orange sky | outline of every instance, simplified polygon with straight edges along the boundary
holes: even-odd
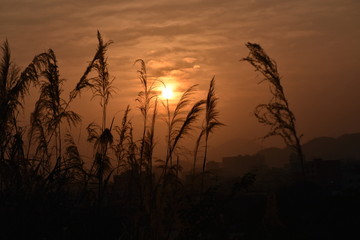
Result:
[[[73,1],[37,0],[30,1],[2,0],[0,12],[0,40],[9,40],[14,62],[24,68],[35,55],[51,47],[55,52],[59,61],[61,76],[67,79],[63,88],[72,89],[94,54],[97,42],[96,31],[100,30],[104,39],[114,41],[108,52],[110,74],[116,78],[114,83],[118,90],[110,103],[109,116],[124,110],[128,103],[133,107],[133,119],[138,117],[135,99],[140,86],[133,63],[138,57],[146,61],[150,76],[172,81],[179,92],[194,84],[199,84],[198,98],[204,96],[212,76],[216,75],[216,85],[219,102],[220,120],[228,125],[215,133],[210,142],[213,150],[234,139],[256,140],[266,133],[267,128],[262,127],[252,114],[255,106],[268,100],[270,96],[266,85],[257,85],[261,78],[246,62],[238,62],[249,53],[244,44],[249,41],[261,44],[268,54],[277,61],[280,73],[283,77],[283,85],[291,107],[297,118],[298,130],[304,134],[303,141],[319,136],[338,136],[344,133],[360,132],[360,44],[360,0],[295,0],[291,1],[279,0],[246,0],[176,1],[169,0],[137,1],[106,1],[84,0]],[[96,100],[92,100],[85,94],[73,106],[83,117],[83,129],[92,121],[98,121],[100,108]],[[229,145],[228,155],[240,153],[243,148]],[[264,141],[263,146],[280,145],[277,138]],[[165,136],[158,136],[158,142],[162,142]]]

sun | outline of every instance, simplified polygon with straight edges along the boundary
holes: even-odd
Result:
[[[173,96],[174,95],[172,89],[168,86],[166,87],[164,87],[162,91],[162,97],[165,99],[171,99]]]

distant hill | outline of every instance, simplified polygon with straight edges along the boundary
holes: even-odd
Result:
[[[315,158],[321,158],[325,160],[356,160],[360,161],[360,133],[355,133],[351,134],[346,134],[337,138],[327,137],[321,137],[315,138],[303,144],[303,150],[306,160],[309,161]],[[273,147],[255,151],[254,150],[258,147],[255,143],[249,144],[250,141],[243,140],[239,142],[233,141],[230,145],[219,148],[217,154],[222,154],[223,157],[230,156],[234,156],[245,153],[241,150],[247,150],[246,154],[259,154],[264,155],[267,166],[278,167],[282,167],[286,164],[288,164],[288,160],[291,153],[291,150],[287,148],[277,148]],[[232,148],[232,152],[226,152],[229,154],[223,154],[229,147]],[[236,147],[237,146],[243,146],[241,147]]]
[[[214,161],[222,161],[223,156],[224,157],[231,156],[235,156],[241,154],[247,154],[251,155],[256,153],[257,152],[262,148],[260,146],[257,142],[253,140],[249,140],[237,138],[238,139],[233,139],[226,142],[216,147],[212,148],[209,149],[209,160]]]
[[[323,137],[313,139],[303,145],[303,150],[305,154],[307,161],[316,158],[321,158],[329,160],[333,159],[348,160],[360,160],[360,133],[355,133],[353,134],[346,134],[341,136],[337,138]]]

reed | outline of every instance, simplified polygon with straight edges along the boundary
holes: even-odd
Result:
[[[256,105],[254,114],[260,123],[270,127],[270,132],[263,137],[265,138],[272,136],[280,136],[288,147],[290,147],[298,157],[300,162],[303,179],[306,180],[304,165],[304,156],[301,144],[301,136],[297,132],[295,116],[291,110],[282,85],[280,75],[278,71],[276,61],[270,58],[259,44],[249,42],[246,45],[250,52],[248,56],[242,60],[251,64],[257,72],[261,73],[264,78],[260,83],[264,82],[268,82],[270,87],[270,92],[272,96],[268,103]]]

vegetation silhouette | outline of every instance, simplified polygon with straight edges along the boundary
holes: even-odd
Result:
[[[116,91],[114,79],[108,71],[107,53],[112,41],[104,41],[98,30],[97,35],[98,44],[94,56],[67,98],[63,95],[63,85],[67,81],[61,77],[55,52],[51,49],[37,55],[23,71],[12,62],[10,49],[7,39],[1,45],[0,80],[0,196],[1,239],[232,239],[310,239],[317,229],[300,228],[309,220],[324,220],[313,212],[315,208],[325,214],[334,205],[338,206],[352,199],[359,199],[360,193],[337,198],[323,193],[314,186],[307,202],[300,205],[296,189],[283,184],[276,189],[252,190],[258,180],[257,173],[249,172],[230,179],[226,176],[221,179],[208,161],[208,140],[215,129],[225,125],[219,120],[218,99],[215,93],[215,76],[211,80],[205,99],[197,99],[195,93],[197,85],[191,86],[183,93],[176,104],[170,105],[168,99],[161,99],[158,95],[158,86],[166,86],[164,82],[148,78],[145,60],[137,59],[134,63],[140,83],[140,90],[136,99],[141,116],[140,137],[136,140],[133,133],[138,130],[131,120],[132,108],[126,106],[119,126],[114,126],[116,114],[108,121],[108,107],[112,94]],[[261,104],[256,108],[255,115],[260,122],[270,126],[272,131],[266,136],[279,135],[296,151],[303,163],[300,139],[295,130],[295,118],[290,109],[281,84],[275,61],[271,60],[259,45],[248,43],[250,54],[243,60],[251,63],[269,81],[273,97],[268,104]],[[90,90],[93,98],[98,99],[101,107],[101,124],[92,123],[87,126],[87,139],[93,147],[93,154],[89,166],[84,160],[71,133],[72,128],[79,125],[81,117],[71,109],[73,101],[81,97],[81,92]],[[38,98],[31,114],[29,126],[21,126],[19,118],[26,98],[30,90],[38,93]],[[164,159],[157,159],[154,155],[158,122],[162,117],[167,128]],[[187,155],[182,145],[194,132],[198,136],[195,140],[194,151]],[[184,158],[192,159],[192,169],[188,172],[181,170]],[[330,212],[335,215],[329,217],[329,226],[335,229],[337,217],[344,216],[337,212]],[[204,146],[202,162],[198,164],[200,146]],[[319,203],[325,199],[333,201],[324,207]],[[342,208],[347,211],[356,207],[354,203]]]
[[[263,137],[265,138],[272,136],[279,136],[284,140],[285,144],[293,150],[298,157],[301,165],[301,171],[305,182],[304,156],[300,140],[301,135],[298,135],[295,122],[296,122],[295,116],[290,109],[289,104],[284,92],[281,82],[281,78],[278,72],[276,62],[268,56],[259,44],[249,42],[246,45],[250,52],[248,56],[242,60],[250,63],[255,69],[255,71],[260,72],[264,78],[261,82],[267,81],[270,85],[270,92],[272,97],[268,103],[264,104],[260,104],[255,108],[255,112],[254,114],[260,123],[271,127],[268,134]]]
[[[216,108],[217,103],[218,99],[215,95],[215,75],[211,80],[206,100],[205,117],[201,131],[198,137],[195,145],[194,156],[193,173],[195,178],[195,172],[197,155],[200,144],[203,137],[205,137],[205,145],[203,161],[202,168],[202,173],[201,192],[203,190],[205,171],[207,161],[208,145],[209,136],[216,128],[225,125],[219,121],[218,118],[219,113]]]

